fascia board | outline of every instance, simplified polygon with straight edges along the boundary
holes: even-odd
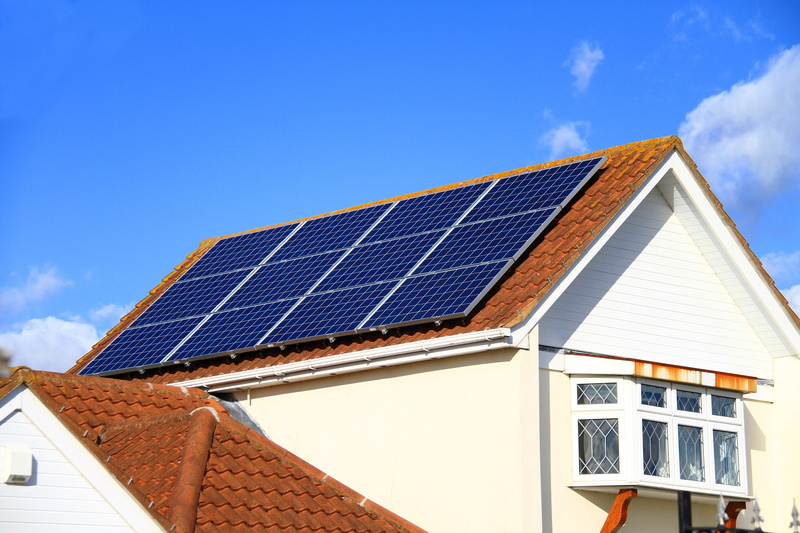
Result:
[[[674,175],[700,214],[731,265],[743,280],[756,298],[760,308],[766,312],[768,320],[772,323],[774,328],[781,332],[787,345],[794,351],[795,356],[800,355],[800,332],[782,302],[776,297],[769,283],[762,275],[762,267],[754,263],[751,256],[744,248],[737,230],[726,223],[716,207],[683,158],[677,153],[673,155],[679,160],[674,166]]]
[[[671,154],[662,160],[623,207],[616,214],[606,226],[588,246],[570,268],[554,285],[529,315],[512,329],[514,336],[521,335],[527,335],[540,321],[576,278],[588,265],[611,238],[670,170],[672,166],[683,161],[674,149]]]
[[[19,408],[87,480],[130,525],[136,531],[162,533],[166,531],[131,494],[100,462],[61,421],[27,386],[23,386],[19,396]]]
[[[196,387],[203,388],[213,393],[264,387],[346,373],[470,354],[500,349],[524,347],[527,337],[512,334],[511,330],[507,328],[496,329],[455,335],[324,357],[303,361],[178,382],[173,386]]]

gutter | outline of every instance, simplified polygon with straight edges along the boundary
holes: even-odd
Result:
[[[507,348],[528,348],[526,335],[516,341],[509,328],[493,329],[407,343],[318,358],[296,362],[173,383],[174,386],[196,387],[205,389],[210,393],[239,391],[254,388],[266,387],[346,373],[464,355]]]

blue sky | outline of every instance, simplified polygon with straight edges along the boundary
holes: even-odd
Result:
[[[64,371],[205,238],[260,227],[566,156],[677,133],[752,247],[796,309],[800,309],[800,81],[800,4],[797,0],[677,2],[277,2],[0,0],[0,345],[14,351],[13,363]]]

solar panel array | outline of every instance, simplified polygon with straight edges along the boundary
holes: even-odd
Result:
[[[486,293],[602,164],[605,158],[594,158],[545,169],[478,183],[220,239],[129,326],[82,369],[81,374],[106,374],[167,364],[250,349],[467,316]]]

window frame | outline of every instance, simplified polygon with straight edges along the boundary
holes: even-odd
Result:
[[[743,394],[732,391],[681,383],[626,376],[598,375],[571,377],[571,385],[573,473],[574,486],[611,486],[624,484],[737,496],[746,495],[748,489]],[[581,474],[578,438],[579,419],[617,418],[619,422],[619,474]],[[668,477],[644,474],[644,444],[643,425],[645,420],[667,424]],[[702,429],[703,482],[680,478],[678,425],[697,427]],[[714,430],[736,433],[738,485],[728,485],[716,482],[716,451],[714,445]],[[578,386],[592,383],[617,383],[617,404],[577,404]],[[641,404],[642,385],[658,386],[665,389],[666,407],[658,407]],[[678,390],[700,394],[700,412],[678,410]],[[731,398],[736,417],[728,417],[712,414],[712,396]]]

